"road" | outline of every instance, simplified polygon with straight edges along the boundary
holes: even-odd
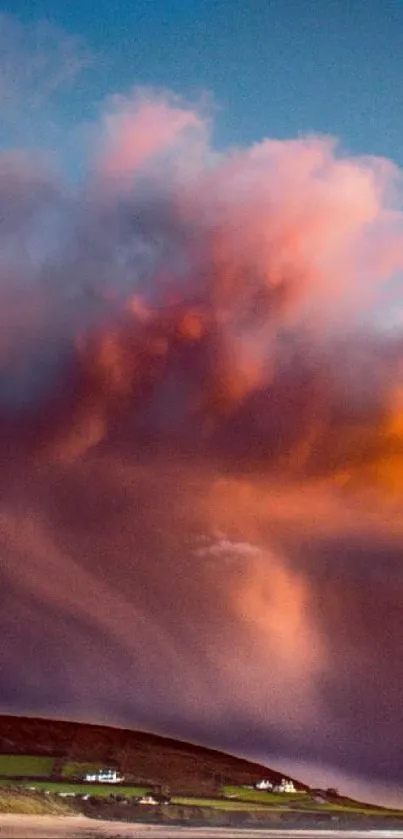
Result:
[[[44,816],[25,816],[6,814],[0,814],[0,837],[7,839],[258,839],[313,839],[376,839],[386,839],[391,836],[395,839],[403,839],[403,830],[321,830],[312,830],[300,829],[293,831],[288,830],[216,828],[175,827],[133,824],[89,819],[83,816],[62,817]]]

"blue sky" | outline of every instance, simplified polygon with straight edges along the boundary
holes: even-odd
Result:
[[[14,16],[23,24],[33,26],[39,21],[48,20],[71,36],[80,36],[93,56],[92,63],[57,100],[57,120],[60,125],[78,124],[93,117],[105,95],[115,92],[127,92],[135,85],[162,86],[193,98],[204,92],[211,94],[218,106],[215,121],[215,141],[217,145],[247,144],[266,136],[282,138],[312,131],[332,134],[340,138],[344,147],[354,152],[386,155],[403,164],[402,132],[403,116],[403,3],[399,0],[299,0],[139,0],[89,3],[82,0],[5,0],[1,10]],[[31,143],[44,141],[45,128],[51,133],[46,118],[25,130]],[[13,143],[12,131],[5,135],[4,127],[0,142]]]

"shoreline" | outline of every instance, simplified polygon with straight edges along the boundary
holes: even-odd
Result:
[[[299,825],[295,823],[272,826],[247,823],[242,825],[194,823],[181,824],[144,821],[129,822],[96,818],[92,819],[81,814],[49,815],[25,815],[0,813],[0,836],[4,836],[8,839],[168,839],[173,838],[194,839],[225,839],[253,837],[260,839],[286,839],[286,837],[325,839],[340,836],[344,839],[368,839],[368,834],[373,839],[389,836],[395,839],[403,839],[403,819],[398,826],[384,821],[363,825],[348,823],[345,819],[343,824],[321,825],[307,822]]]

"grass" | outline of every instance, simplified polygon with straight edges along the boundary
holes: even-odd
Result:
[[[7,792],[3,788],[0,792],[0,813],[10,813],[32,815],[66,815],[70,813],[71,809],[67,802],[58,800],[50,797],[40,797],[30,796],[25,793],[18,793],[18,791]]]
[[[124,795],[128,797],[144,795],[150,792],[149,788],[137,786],[125,786],[118,784],[94,784],[88,783],[84,784],[76,783],[68,783],[53,781],[34,781],[28,785],[38,790],[47,790],[52,793],[63,792],[73,792],[79,794],[88,794],[92,796],[108,796],[112,794]],[[1,780],[0,786],[4,787],[8,786],[19,787],[27,789],[27,782],[9,781]]]
[[[247,802],[263,803],[268,804],[276,804],[283,805],[291,803],[299,803],[306,798],[306,793],[293,794],[291,793],[274,793],[270,791],[262,791],[254,789],[248,789],[238,786],[225,786],[223,789],[223,794],[227,796],[232,796]]]
[[[82,778],[86,774],[94,774],[100,771],[100,763],[70,762],[66,762],[63,767],[61,774],[63,778]]]
[[[233,796],[246,802],[266,804],[266,806],[273,805],[273,809],[278,809],[278,805],[283,805],[281,809],[296,812],[312,813],[324,812],[347,813],[367,815],[403,816],[402,811],[394,810],[386,810],[368,805],[366,806],[348,799],[336,802],[326,801],[322,803],[318,802],[306,791],[298,794],[275,793],[236,786],[224,786],[223,795]],[[233,804],[237,802],[232,799]]]
[[[193,797],[173,797],[170,804],[193,807],[207,808],[224,811],[233,811],[255,813],[276,813],[280,816],[285,813],[303,813],[308,817],[312,815],[317,815],[321,812],[357,815],[362,815],[387,818],[392,817],[403,818],[403,812],[396,810],[385,810],[375,807],[362,807],[353,805],[329,803],[320,804],[308,799],[300,809],[296,801],[294,807],[289,806],[289,801],[284,802],[284,806],[278,806],[277,802],[271,805],[251,800],[238,801],[225,799],[208,799]]]
[[[264,804],[245,801],[246,802],[223,799],[211,799],[192,797],[178,797],[174,796],[171,800],[172,804],[184,806],[191,806],[204,807],[230,811],[263,811],[269,809]]]
[[[0,776],[15,777],[15,776],[34,777],[48,777],[52,772],[54,762],[54,758],[50,757],[19,755],[0,755]]]
[[[0,812],[13,812],[38,814],[43,813],[66,812],[67,803],[55,795],[62,792],[104,797],[115,795],[129,797],[136,797],[152,792],[149,787],[117,784],[84,783],[74,779],[91,772],[99,771],[99,763],[80,761],[66,761],[62,770],[63,780],[32,780],[39,777],[44,779],[51,776],[55,761],[54,757],[29,755],[0,755]],[[302,792],[298,794],[280,793],[233,785],[222,787],[222,797],[202,798],[196,795],[172,797],[172,805],[214,809],[224,811],[277,812],[314,813],[327,812],[381,816],[393,816],[403,818],[403,811],[387,810],[341,798],[337,801],[316,802],[310,792]],[[30,795],[28,789],[31,785],[38,792],[46,790],[50,792],[49,797]],[[25,780],[14,780],[18,777]]]

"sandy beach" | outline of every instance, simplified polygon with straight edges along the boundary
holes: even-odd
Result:
[[[403,830],[380,829],[368,830],[323,830],[305,829],[289,830],[253,829],[247,828],[241,829],[213,827],[168,827],[164,825],[150,825],[94,820],[82,816],[62,817],[0,814],[0,836],[9,839],[93,839],[101,838],[108,839],[176,839],[180,837],[184,839],[242,839],[258,837],[262,839],[286,839],[291,836],[307,839],[314,836],[318,839],[330,839],[342,835],[344,839],[382,839],[388,837],[403,839]]]

